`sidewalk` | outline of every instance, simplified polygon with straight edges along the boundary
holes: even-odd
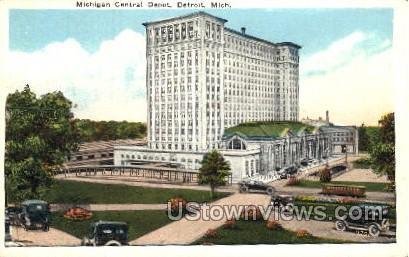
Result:
[[[145,210],[166,210],[167,206],[167,204],[50,204],[50,206],[51,212],[64,211],[74,206],[83,208],[92,211],[122,211]]]
[[[175,221],[167,225],[149,233],[129,243],[132,245],[188,245],[201,238],[205,234],[208,229],[215,229],[223,225],[226,220],[226,216],[222,219],[217,221],[213,220],[209,221],[204,220],[190,221],[184,218],[178,221]],[[237,193],[219,200],[209,205],[211,206],[218,205],[220,206],[225,205],[233,206],[231,205],[262,205],[267,206],[269,202],[270,197],[266,195],[256,194],[239,194]]]

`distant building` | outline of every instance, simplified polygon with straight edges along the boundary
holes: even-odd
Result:
[[[141,139],[121,139],[123,140],[100,141],[88,142],[80,144],[78,151],[71,153],[71,154],[65,164],[68,167],[80,166],[93,165],[112,165],[114,162],[114,146],[119,145],[137,146],[141,146],[146,145],[146,141]]]

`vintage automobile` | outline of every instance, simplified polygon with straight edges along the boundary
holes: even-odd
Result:
[[[287,212],[291,211],[294,207],[294,197],[291,195],[273,195],[271,198],[271,203],[270,203],[273,208],[279,211],[286,212]]]
[[[279,174],[280,179],[285,179],[289,178],[289,177],[294,175],[298,172],[298,168],[295,166],[290,166],[286,168],[281,172]]]
[[[335,226],[336,230],[341,231],[351,230],[360,231],[365,231],[371,236],[375,237],[379,236],[381,232],[385,232],[389,231],[390,222],[388,218],[389,212],[389,206],[384,206],[380,205],[376,206],[373,205],[361,204],[358,209],[352,211],[351,215],[346,215],[342,218],[337,219],[335,222]],[[358,219],[353,217],[358,217]]]
[[[128,226],[125,222],[109,221],[99,221],[92,223],[90,227],[90,231],[88,237],[84,237],[82,240],[81,245],[86,246],[115,246],[128,245]]]
[[[17,223],[21,225],[25,230],[34,229],[41,229],[48,232],[50,224],[50,212],[49,205],[47,202],[40,200],[27,200],[21,203],[21,212],[17,214],[18,219]],[[15,222],[17,221],[12,221]]]
[[[20,225],[19,215],[22,211],[21,207],[14,206],[10,206],[5,208],[5,216],[7,221],[8,219],[9,224],[12,225],[16,226]]]
[[[245,180],[247,181],[243,181],[239,182],[239,192],[242,193],[248,192],[251,191],[260,191],[265,192],[270,195],[273,195],[275,192],[275,188],[270,185],[266,184],[261,181],[251,180]]]

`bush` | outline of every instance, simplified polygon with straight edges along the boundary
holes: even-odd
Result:
[[[304,237],[308,237],[312,236],[307,230],[303,229],[300,229],[296,231],[296,236],[300,238]]]
[[[204,237],[207,238],[216,238],[218,233],[217,234],[217,230],[215,229],[208,229],[205,234]]]
[[[331,170],[327,167],[326,168],[320,171],[320,180],[322,183],[326,183],[330,182],[332,178],[331,174]]]
[[[242,212],[240,216],[242,218],[240,219],[249,220],[262,220],[263,218],[263,216],[259,207],[258,206],[250,205],[251,206],[247,206]]]
[[[235,228],[236,222],[236,220],[234,219],[229,219],[223,224],[223,228],[226,229],[231,229]]]
[[[282,229],[282,227],[280,223],[276,221],[272,220],[268,220],[270,221],[267,221],[266,226],[268,229],[273,230],[277,230]]]
[[[300,180],[296,177],[292,177],[294,176],[290,177],[286,184],[286,186],[294,186],[300,184]]]
[[[175,197],[168,200],[169,203],[170,201],[171,207],[171,211],[172,215],[176,216],[178,215],[180,210],[182,211],[182,215],[185,214],[186,214],[186,209],[187,201],[181,197]],[[181,206],[181,208],[178,207]]]
[[[361,159],[355,160],[353,163],[353,167],[359,169],[370,169],[371,167],[371,160],[368,158],[363,158]]]

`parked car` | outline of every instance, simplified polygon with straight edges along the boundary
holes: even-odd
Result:
[[[270,195],[273,195],[275,192],[275,188],[270,185],[266,184],[265,183],[261,181],[249,180],[250,181],[245,181],[239,182],[239,192],[242,193],[243,193],[251,191],[260,191],[265,192]]]
[[[304,166],[308,166],[308,163],[309,165],[308,159],[302,159],[300,162],[301,165]]]
[[[295,166],[290,166],[286,168],[281,172],[279,174],[280,179],[285,179],[289,178],[289,177],[294,175],[298,172],[298,168]]]
[[[8,221],[10,225],[21,225],[19,221],[19,215],[22,211],[22,208],[20,207],[12,206],[10,207],[6,207],[5,210],[5,216]]]
[[[12,214],[18,216],[17,221],[12,221],[21,225],[22,225],[25,230],[34,229],[41,229],[48,232],[50,224],[50,210],[49,205],[47,202],[40,200],[27,200],[21,203],[21,209],[14,209],[21,212]]]
[[[91,224],[89,233],[88,237],[84,237],[81,242],[81,245],[86,246],[115,246],[128,245],[128,227],[127,223],[123,222],[111,221],[98,221]]]
[[[294,197],[291,195],[274,195],[271,197],[271,201],[270,204],[274,207],[272,208],[279,210],[277,211],[282,211],[287,212],[292,210],[294,206]]]
[[[382,232],[388,232],[390,224],[388,218],[389,210],[389,206],[377,206],[361,204],[359,206],[361,215],[359,219],[353,219],[353,217],[358,217],[359,210],[354,210],[351,215],[346,215],[344,218],[335,220],[335,226],[336,230],[342,231],[351,230],[356,230],[367,231],[370,236],[377,237]]]

